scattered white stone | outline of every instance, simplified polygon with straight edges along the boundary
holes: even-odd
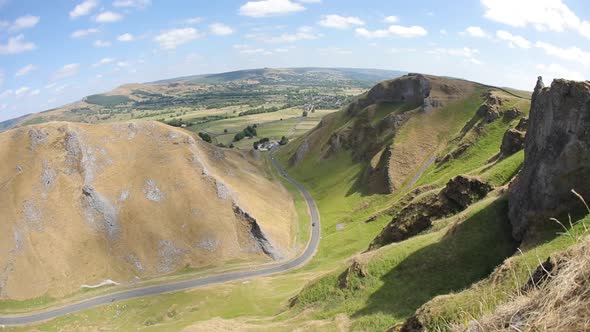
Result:
[[[160,190],[155,181],[151,179],[147,179],[144,185],[144,193],[146,198],[151,201],[155,202],[159,202],[165,199],[165,193]]]
[[[339,231],[344,229],[345,227],[345,225],[341,223],[336,225],[336,230]]]
[[[96,285],[81,285],[81,288],[84,289],[94,289],[106,286],[113,286],[120,285],[120,284],[112,280],[108,279]]]

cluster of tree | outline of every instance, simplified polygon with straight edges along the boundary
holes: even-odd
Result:
[[[172,126],[177,127],[184,127],[182,126],[188,127],[194,125],[194,123],[189,121],[185,121],[181,118],[175,118],[168,121],[162,121],[165,123]]]
[[[262,138],[261,140],[257,141],[256,140],[253,144],[253,147],[256,151],[257,150],[259,146],[265,143],[268,143],[270,141],[269,138]]]
[[[199,132],[198,135],[203,141],[210,143],[212,142],[212,138],[211,137],[208,133],[203,132]]]
[[[238,116],[242,116],[249,115],[267,113],[276,112],[284,108],[280,108],[276,106],[274,106],[269,108],[265,108],[264,106],[258,108],[252,109],[245,111],[239,113]]]
[[[240,132],[237,133],[234,137],[234,142],[240,141],[246,137],[251,137],[249,138],[256,137],[257,135],[257,130],[256,132],[257,125],[255,124],[251,126],[248,126]]]

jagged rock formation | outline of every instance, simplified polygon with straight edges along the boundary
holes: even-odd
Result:
[[[499,159],[507,157],[523,149],[524,145],[527,127],[528,118],[521,118],[521,119],[515,128],[511,128],[506,131],[503,137],[501,145]]]
[[[45,295],[60,297],[79,290],[81,285],[94,285],[108,279],[123,283],[174,272],[186,267],[199,267],[222,264],[229,260],[251,260],[261,262],[289,257],[294,254],[292,228],[297,219],[291,197],[281,184],[270,181],[260,170],[260,164],[239,151],[223,151],[193,138],[187,132],[158,123],[138,122],[106,125],[93,125],[66,123],[52,123],[14,129],[0,134],[0,220],[0,299],[27,299]]]
[[[554,217],[563,212],[568,212],[580,207],[579,202],[571,193],[572,188],[590,201],[590,82],[579,82],[563,80],[554,80],[549,88],[545,88],[540,76],[533,94],[527,135],[525,141],[525,159],[524,164],[515,184],[510,190],[509,215],[513,228],[513,234],[516,239],[521,239],[531,227],[544,222],[550,217]]]
[[[431,83],[424,75],[411,73],[398,79],[382,82],[376,85],[364,95],[359,98],[347,107],[346,111],[350,116],[373,104],[388,102],[403,102],[417,107],[422,105],[427,104],[426,109],[431,110],[432,99],[429,99],[431,90]]]
[[[494,188],[491,185],[476,178],[464,176],[457,176],[449,181],[443,189],[437,192],[430,192],[416,198],[397,213],[392,220],[373,241],[370,245],[368,250],[373,250],[390,243],[402,241],[421,232],[431,226],[433,221],[452,215],[466,209],[470,204],[483,198]]]

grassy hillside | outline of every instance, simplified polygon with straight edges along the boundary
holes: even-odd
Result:
[[[298,253],[296,215],[291,195],[275,179],[269,179],[261,168],[261,162],[237,151],[221,150],[194,138],[188,132],[153,122],[129,123],[110,125],[83,125],[59,122],[16,129],[0,134],[0,155],[5,162],[0,168],[0,213],[5,221],[0,226],[0,290],[0,300],[29,300],[44,296],[59,298],[79,292],[83,285],[95,285],[110,279],[127,286],[156,277],[191,270],[224,266],[234,263],[266,262],[275,259],[287,259]],[[253,222],[262,229],[262,235],[251,232]],[[244,218],[246,212],[254,219]]]

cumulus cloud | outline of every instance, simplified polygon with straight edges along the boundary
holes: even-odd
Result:
[[[111,42],[107,41],[99,40],[97,40],[93,43],[94,47],[101,48],[109,47],[111,46]]]
[[[535,47],[542,49],[548,55],[556,57],[565,60],[578,63],[586,66],[590,66],[590,52],[584,51],[577,47],[562,48],[546,42],[539,41],[535,43]]]
[[[105,57],[107,58],[103,58],[96,63],[93,64],[92,67],[98,67],[107,64],[112,63],[116,60],[113,58]]]
[[[0,94],[0,99],[2,99],[13,95],[14,93],[15,92],[11,89],[8,89],[6,90],[1,93]]]
[[[192,17],[194,18],[190,18],[183,21],[185,24],[194,25],[192,24],[197,24],[201,22],[202,22],[203,18],[201,17]]]
[[[549,31],[562,32],[568,30],[575,31],[585,37],[590,39],[590,22],[581,19],[561,0],[520,0],[516,1],[510,0],[480,0],[485,9],[484,17],[494,21],[509,25],[515,27],[521,27],[532,26],[539,31]]]
[[[429,54],[440,55],[444,55],[460,57],[464,58],[470,62],[477,64],[483,63],[475,57],[479,54],[479,50],[467,47],[461,48],[436,48],[428,51]]]
[[[70,36],[72,38],[83,38],[91,34],[97,33],[101,31],[100,30],[96,28],[91,28],[87,29],[83,29],[77,30],[71,33]]]
[[[326,15],[322,16],[322,19],[317,23],[320,25],[326,27],[338,29],[348,29],[354,26],[362,26],[366,23],[357,17],[336,15],[332,14],[333,15]]]
[[[25,96],[30,90],[30,88],[26,86],[22,86],[14,91],[14,95],[18,98]]]
[[[584,80],[584,75],[578,72],[568,69],[563,66],[558,64],[553,63],[548,65],[542,64],[537,65],[536,68],[540,73],[540,75],[546,77],[561,78],[573,80],[577,80],[579,81]]]
[[[476,26],[471,26],[466,28],[464,33],[472,37],[479,38],[487,37],[488,36],[486,32],[480,27]]]
[[[396,16],[391,15],[393,16],[388,16],[383,19],[383,22],[392,24],[393,23],[397,23],[399,20],[400,19]]]
[[[143,9],[151,5],[151,0],[116,0],[111,4],[115,7],[133,7],[141,9]]]
[[[73,10],[69,12],[69,16],[73,19],[90,14],[91,11],[98,5],[98,1],[96,0],[87,0],[75,6]]]
[[[305,7],[298,3],[293,2],[289,0],[262,0],[258,1],[248,1],[247,3],[240,7],[239,11],[240,15],[258,18],[263,17],[276,16],[281,15],[285,15],[305,10]]]
[[[65,65],[54,73],[53,78],[55,80],[57,80],[76,75],[78,72],[80,68],[80,64],[78,63],[71,63]]]
[[[111,23],[119,21],[123,19],[122,15],[118,13],[110,11],[106,11],[101,13],[96,16],[95,21],[99,23]]]
[[[224,24],[220,23],[214,23],[209,25],[209,29],[212,34],[220,36],[224,36],[233,34],[234,30],[230,27]]]
[[[40,94],[40,89],[34,89],[36,90],[32,90],[29,95],[31,96],[35,96]]]
[[[135,40],[134,36],[132,34],[128,33],[124,33],[124,34],[118,36],[117,39],[118,41],[125,42],[131,42]]]
[[[363,28],[357,28],[355,31],[358,36],[371,39],[378,38],[394,37],[409,38],[421,37],[427,35],[427,30],[420,26],[409,26],[391,25],[388,29],[370,30]]]
[[[277,37],[272,37],[264,41],[274,43],[287,43],[299,41],[304,40],[312,40],[317,39],[322,36],[316,32],[312,27],[306,26],[298,28],[296,32],[292,33],[285,33]]]
[[[15,73],[15,77],[20,77],[25,75],[33,71],[38,68],[36,66],[32,64],[29,64],[21,68]]]
[[[12,32],[14,32],[18,31],[35,27],[39,22],[40,20],[40,16],[26,15],[24,16],[18,17],[13,23],[9,24],[8,25],[8,30]]]
[[[20,34],[20,35],[13,37],[9,38],[8,42],[5,44],[0,44],[0,54],[16,54],[36,49],[36,45],[31,42],[26,42],[24,35]]]
[[[528,40],[521,36],[517,35],[513,35],[510,33],[506,31],[502,30],[498,30],[496,33],[496,37],[501,40],[508,41],[511,48],[517,47],[526,49],[530,48],[531,43]]]
[[[175,29],[166,31],[158,35],[153,40],[158,43],[162,49],[167,50],[172,50],[183,44],[185,44],[202,37],[202,34],[197,30],[193,28],[185,28],[181,29]]]

